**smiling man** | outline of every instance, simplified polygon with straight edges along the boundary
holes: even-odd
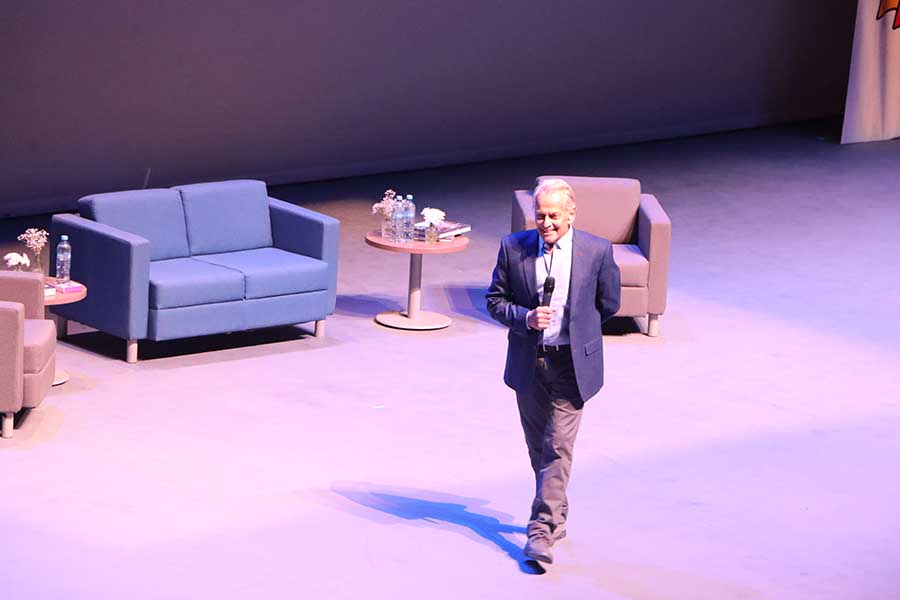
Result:
[[[574,444],[585,402],[597,393],[603,385],[602,324],[618,310],[620,299],[620,276],[609,241],[574,229],[576,207],[574,189],[562,179],[547,179],[534,190],[536,229],[511,234],[502,240],[497,262],[486,298],[490,315],[509,329],[504,382],[515,391],[531,465],[535,475],[536,489],[527,530],[528,541],[523,552],[531,559],[552,563],[551,545],[565,536],[568,505],[566,492],[572,464]]]

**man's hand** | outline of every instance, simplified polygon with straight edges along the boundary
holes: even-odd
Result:
[[[528,326],[533,329],[540,330],[546,330],[550,325],[550,323],[553,312],[552,308],[548,306],[540,306],[529,311],[526,316],[526,321]]]

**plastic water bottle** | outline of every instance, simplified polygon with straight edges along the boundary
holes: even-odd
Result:
[[[414,239],[416,212],[416,206],[413,200],[413,194],[408,194],[404,203],[404,240],[411,243]]]
[[[391,227],[392,241],[399,242],[404,242],[404,205],[405,201],[401,198],[394,205],[391,216]]]
[[[71,256],[71,249],[67,235],[62,235],[57,246],[56,255],[56,278],[60,283],[68,282],[70,278]]]

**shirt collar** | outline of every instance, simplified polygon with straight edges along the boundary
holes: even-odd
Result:
[[[558,249],[561,248],[565,251],[571,247],[573,232],[573,227],[570,226],[567,232],[562,237],[558,239],[554,246]],[[539,232],[538,239],[538,253],[541,257],[545,252],[545,243]]]

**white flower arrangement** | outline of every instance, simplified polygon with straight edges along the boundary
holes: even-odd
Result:
[[[443,210],[427,207],[422,209],[421,214],[426,225],[438,227],[443,222],[446,214]]]
[[[16,238],[20,241],[23,241],[29,250],[30,250],[37,256],[39,256],[48,239],[48,233],[46,230],[33,228],[30,228]]]
[[[394,207],[398,203],[396,191],[392,189],[387,189],[384,193],[383,199],[379,202],[372,205],[372,214],[380,213],[387,218],[391,217]]]
[[[4,259],[8,268],[19,268],[23,267],[28,268],[30,267],[30,260],[25,253],[16,253],[12,252],[5,255]]]

